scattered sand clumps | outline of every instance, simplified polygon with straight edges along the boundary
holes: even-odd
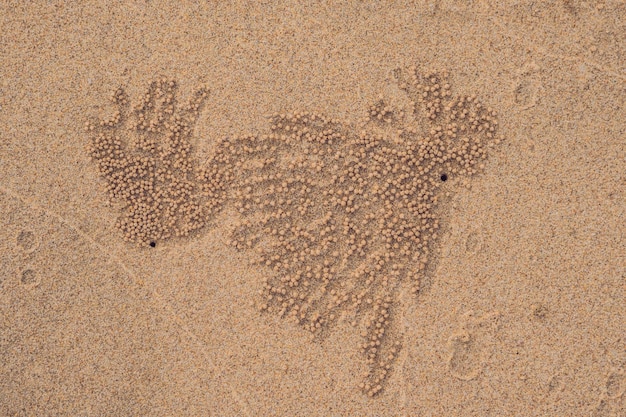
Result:
[[[313,338],[322,337],[327,328],[342,320],[352,324],[364,339],[356,348],[363,354],[365,366],[361,388],[369,397],[380,393],[393,370],[393,364],[402,346],[401,333],[393,318],[398,314],[396,302],[401,283],[410,283],[413,294],[419,293],[421,280],[432,255],[441,222],[436,209],[454,184],[481,171],[490,148],[498,143],[496,111],[481,104],[476,96],[453,97],[446,72],[420,74],[414,68],[398,73],[398,83],[411,103],[411,119],[381,98],[368,109],[367,118],[360,128],[304,110],[271,116],[268,134],[243,136],[219,140],[211,157],[200,167],[191,155],[190,138],[207,90],[199,89],[186,107],[178,110],[175,104],[175,82],[168,80],[155,81],[129,115],[126,93],[119,89],[112,97],[119,110],[109,119],[86,127],[93,137],[90,150],[111,197],[123,210],[117,226],[126,240],[144,245],[177,236],[185,236],[206,226],[211,217],[229,205],[238,213],[229,243],[238,250],[250,251],[252,261],[268,271],[260,292],[259,310],[285,316],[311,333]],[[394,129],[397,135],[383,134],[379,128],[381,123]]]
[[[163,79],[151,83],[147,92],[133,109],[129,109],[128,100],[124,91],[119,88],[110,98],[118,108],[113,116],[98,123],[87,123],[86,128],[93,136],[89,149],[89,154],[97,164],[100,175],[105,181],[111,200],[120,206],[122,213],[117,225],[125,240],[145,246],[149,244],[175,236],[187,236],[190,232],[202,228],[210,211],[198,190],[199,185],[196,179],[196,168],[190,156],[191,149],[189,139],[203,101],[207,93],[206,89],[198,89],[188,104],[180,109],[176,109],[175,96],[176,82]]]

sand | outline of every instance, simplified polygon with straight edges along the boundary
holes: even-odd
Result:
[[[626,4],[622,1],[588,2],[484,2],[429,1],[418,4],[341,3],[320,5],[243,2],[234,4],[144,2],[2,3],[0,14],[0,416],[24,415],[405,416],[437,415],[626,416],[626,149],[624,100],[626,96]],[[232,246],[230,231],[240,217],[227,209],[190,236],[158,240],[154,248],[128,243],[115,225],[122,211],[107,196],[105,180],[87,151],[92,139],[84,123],[114,114],[110,94],[122,86],[134,105],[153,81],[165,77],[177,80],[179,102],[186,102],[201,84],[209,91],[189,137],[195,159],[202,165],[216,150],[218,139],[269,131],[272,114],[308,110],[356,126],[380,96],[396,108],[411,106],[396,80],[397,70],[413,66],[421,73],[447,70],[454,95],[475,95],[497,112],[497,130],[505,139],[490,149],[484,168],[465,184],[452,178],[436,213],[441,226],[416,297],[401,287],[392,302],[394,339],[402,344],[381,390],[371,397],[359,387],[366,364],[358,346],[362,341],[357,329],[343,315],[318,337],[274,312],[259,311],[265,299],[259,293],[272,270],[250,263],[251,255]]]

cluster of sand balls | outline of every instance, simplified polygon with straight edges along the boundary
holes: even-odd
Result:
[[[120,227],[127,239],[141,243],[186,234],[205,225],[211,216],[228,206],[238,213],[231,234],[231,246],[250,253],[252,261],[268,271],[260,292],[259,309],[286,317],[311,332],[313,338],[323,336],[331,324],[346,321],[357,328],[363,339],[358,347],[366,362],[361,389],[371,397],[381,392],[401,348],[401,333],[394,323],[398,294],[406,284],[417,295],[440,225],[436,212],[445,181],[473,175],[481,168],[489,147],[497,141],[495,111],[483,107],[475,97],[452,97],[446,74],[432,73],[419,76],[413,68],[398,81],[413,105],[414,122],[406,122],[403,114],[380,99],[368,110],[368,119],[361,129],[311,112],[273,115],[269,133],[221,139],[205,165],[196,168],[190,159],[189,136],[205,91],[200,90],[182,117],[174,116],[172,81],[155,82],[138,106],[131,130],[137,138],[133,156],[127,152],[128,142],[115,136],[124,120],[121,111],[97,128],[91,152],[114,198],[127,204]],[[379,123],[394,127],[396,134],[380,134]],[[126,98],[117,92],[113,100],[122,106]]]
[[[111,99],[118,109],[112,116],[97,123],[87,122],[86,129],[91,135],[91,142],[88,150],[106,184],[111,200],[121,207],[122,213],[117,225],[126,240],[143,245],[155,245],[156,241],[175,236],[184,236],[204,226],[207,218],[206,204],[199,190],[194,163],[190,156],[189,140],[202,103],[207,93],[205,89],[198,89],[187,105],[180,109],[176,107],[175,97],[176,83],[172,80],[162,79],[153,82],[135,107],[131,109],[124,90],[120,88],[112,94]]]
[[[389,105],[385,102],[383,97],[381,96],[376,102],[369,107],[367,117],[368,121],[377,122],[381,122],[390,123],[396,120],[396,115],[397,111],[394,107]]]

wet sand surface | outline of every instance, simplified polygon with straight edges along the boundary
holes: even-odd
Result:
[[[381,6],[377,3],[308,5],[304,4],[110,3],[5,3],[0,10],[0,359],[0,415],[151,415],[280,416],[515,415],[620,416],[626,414],[626,188],[625,85],[626,6],[625,2],[484,2],[435,1]],[[163,111],[162,131],[145,134],[136,123],[152,84],[154,101]],[[136,177],[111,177],[111,161],[154,172],[153,188]],[[136,159],[94,155],[94,146],[106,153],[114,143],[96,140],[119,136],[121,147]],[[157,102],[167,96],[169,81],[176,80],[175,110]],[[115,120],[120,103],[109,100],[119,90],[127,97],[128,111]],[[162,198],[157,218],[138,195]],[[281,210],[294,213],[263,223],[263,214],[275,215]],[[106,188],[111,184],[123,184],[113,196]],[[315,223],[332,211],[328,224]]]

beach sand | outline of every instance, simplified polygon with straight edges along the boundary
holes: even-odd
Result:
[[[626,2],[440,1],[381,5],[377,2],[324,3],[198,2],[3,2],[0,12],[0,416],[197,416],[626,416],[626,404],[626,6]],[[393,319],[383,342],[399,344],[381,388],[370,396],[360,385],[367,367],[359,327],[349,323],[370,314],[347,309],[328,323],[319,337],[275,312],[262,311],[265,296],[258,294],[273,270],[251,263],[251,251],[233,248],[231,230],[241,219],[236,210],[225,209],[188,236],[158,239],[153,247],[126,242],[115,224],[123,211],[108,199],[106,177],[88,153],[94,137],[84,124],[115,113],[110,94],[122,87],[134,106],[155,79],[177,80],[177,100],[184,104],[201,85],[207,94],[188,135],[194,159],[201,166],[219,149],[219,139],[270,132],[272,113],[308,112],[325,115],[355,129],[381,96],[395,110],[412,106],[395,78],[413,66],[419,74],[447,72],[453,95],[473,96],[497,112],[497,145],[492,145],[479,173],[444,184],[447,195],[433,213],[440,225],[415,297],[401,284],[388,303]],[[122,122],[115,132],[130,132]]]

